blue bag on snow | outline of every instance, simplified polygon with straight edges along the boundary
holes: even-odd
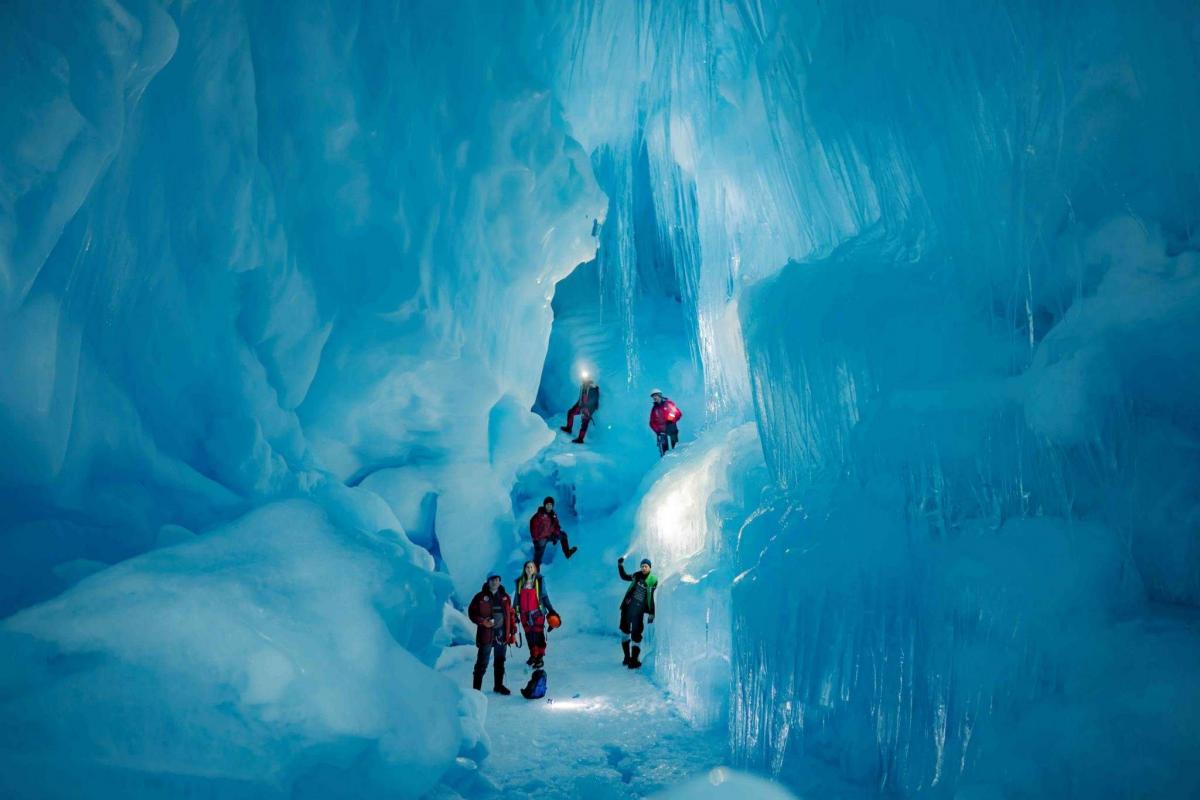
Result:
[[[547,679],[546,672],[541,669],[536,669],[532,674],[529,681],[524,688],[521,689],[521,693],[525,698],[530,700],[544,698],[547,688]]]

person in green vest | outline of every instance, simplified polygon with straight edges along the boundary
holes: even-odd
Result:
[[[617,560],[619,574],[622,579],[631,583],[621,603],[621,617],[620,626],[624,656],[623,665],[631,669],[641,668],[640,653],[645,621],[645,615],[649,615],[648,622],[653,624],[655,612],[655,592],[657,585],[657,578],[651,574],[651,560],[642,558],[639,570],[631,575],[625,571],[623,556]]]

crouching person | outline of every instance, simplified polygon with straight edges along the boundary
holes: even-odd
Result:
[[[505,662],[508,645],[515,643],[516,624],[511,602],[498,574],[491,574],[479,593],[473,598],[468,608],[468,617],[477,625],[476,642],[478,652],[474,668],[473,685],[474,690],[481,690],[484,673],[486,672],[489,660],[493,658],[494,692],[503,695],[512,694],[504,685]]]
[[[533,562],[540,569],[547,545],[560,545],[565,558],[570,559],[578,548],[570,545],[567,537],[567,533],[562,529],[554,509],[555,502],[553,497],[546,496],[542,505],[531,518],[529,525],[534,554]]]

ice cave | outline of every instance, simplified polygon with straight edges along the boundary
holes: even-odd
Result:
[[[1200,4],[1183,0],[1,0],[0,5],[0,797],[25,799],[621,798],[944,798],[1200,798]]]

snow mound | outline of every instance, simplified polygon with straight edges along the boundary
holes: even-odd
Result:
[[[233,523],[185,543],[134,558],[85,579],[60,597],[15,615],[4,623],[0,713],[6,722],[0,743],[0,785],[7,796],[43,796],[49,791],[130,796],[290,796],[296,786],[313,796],[352,796],[385,791],[411,796],[430,788],[460,754],[478,754],[480,722],[459,716],[473,713],[458,690],[414,654],[425,652],[440,624],[450,582],[413,564],[401,532],[383,530],[373,533],[338,525],[314,502],[297,500],[268,505]]]

